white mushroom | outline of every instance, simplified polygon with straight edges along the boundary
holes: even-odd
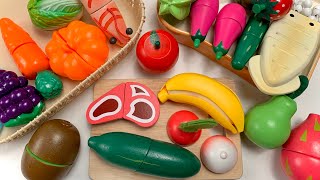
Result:
[[[311,16],[308,17],[311,19],[317,21],[319,19],[317,17],[311,15]]]
[[[311,8],[313,3],[312,0],[306,0],[302,3],[302,7],[305,8]]]
[[[303,8],[301,12],[301,14],[302,14],[308,17],[312,14],[312,12],[311,8]]]
[[[294,4],[299,5],[303,5],[301,4],[305,1],[303,0],[297,0],[296,4],[295,2]]]
[[[312,10],[312,15],[318,17],[320,17],[320,5],[316,5],[318,6],[314,6]]]
[[[297,4],[299,5],[294,5],[294,10],[300,13],[302,10],[303,9],[301,5]]]

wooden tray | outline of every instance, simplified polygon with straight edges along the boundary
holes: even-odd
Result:
[[[76,97],[89,87],[126,56],[134,47],[140,36],[145,18],[145,8],[142,0],[114,0],[122,13],[128,26],[132,28],[134,32],[130,41],[125,47],[121,48],[115,45],[109,46],[110,50],[108,61],[102,66],[87,78],[81,82],[77,81],[72,81],[67,79],[63,79],[64,90],[60,97],[50,101],[46,101],[46,110],[39,116],[25,126],[10,128],[4,128],[0,133],[0,144],[6,142],[13,140],[24,135],[39,126],[43,121],[47,120],[69,103]],[[10,18],[25,29],[38,44],[43,49],[52,37],[52,31],[43,31],[35,28],[31,22],[27,10],[27,5],[28,1],[0,1],[0,18],[6,17]],[[20,74],[1,37],[0,40],[0,69],[10,70]],[[94,24],[86,11],[82,20],[90,24]],[[28,83],[34,84],[33,80]]]
[[[159,24],[161,28],[171,32],[178,42],[197,51],[210,59],[220,65],[242,78],[246,81],[255,86],[255,85],[246,66],[243,70],[236,70],[231,67],[231,62],[235,47],[235,44],[231,47],[229,53],[225,56],[220,59],[222,60],[216,60],[215,55],[212,49],[212,30],[210,30],[206,39],[200,46],[199,48],[194,48],[193,43],[190,36],[190,20],[188,17],[186,20],[182,21],[177,20],[170,15],[162,16],[157,15]],[[315,56],[313,62],[310,63],[301,74],[306,75],[310,80],[317,64],[320,59],[320,43],[318,46],[318,51]],[[220,0],[220,9],[225,5],[234,1],[228,0]],[[313,4],[320,4],[320,0],[315,0]],[[158,1],[158,5],[157,10],[159,10],[159,0]]]
[[[160,105],[160,117],[157,123],[152,128],[142,128],[128,121],[122,120],[115,121],[99,125],[92,125],[91,131],[91,135],[95,136],[114,131],[128,132],[145,136],[155,139],[170,142],[166,132],[166,123],[170,116],[175,112],[181,110],[189,110],[195,113],[200,118],[208,117],[207,114],[195,107],[171,102],[167,102]],[[133,172],[132,171],[114,166],[104,161],[94,152],[90,149],[89,164],[89,175],[91,179],[98,180],[143,180],[160,179],[160,178]],[[202,165],[200,172],[193,177],[189,178],[198,180],[205,179],[239,179],[242,175],[243,170],[242,167],[242,157],[241,140],[239,134],[235,135],[226,131],[225,135],[233,141],[237,148],[238,152],[238,161],[235,167],[227,173],[223,174],[215,174],[209,171]],[[94,86],[94,99],[96,99],[119,84],[126,82],[138,82],[149,86],[153,92],[157,94],[166,81],[166,79],[156,79],[150,80],[144,79],[136,80],[101,80]],[[201,137],[196,143],[186,148],[200,157],[200,148],[203,142],[209,137],[214,134],[224,134],[223,130],[220,126],[211,130],[203,130]],[[233,81],[225,79],[217,79],[234,90],[236,89]]]

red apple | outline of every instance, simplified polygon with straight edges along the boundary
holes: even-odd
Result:
[[[163,30],[157,30],[155,31],[150,31],[144,34],[140,39],[137,45],[136,52],[138,59],[140,65],[145,71],[153,73],[162,73],[167,71],[171,69],[176,63],[178,59],[179,52],[179,48],[178,43],[174,37],[169,33]]]

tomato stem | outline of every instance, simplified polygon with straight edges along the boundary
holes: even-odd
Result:
[[[209,129],[214,127],[218,125],[217,124],[213,119],[207,118],[209,119],[202,119],[190,121],[188,122],[184,122],[180,124],[179,129],[185,132],[196,132],[201,129]]]
[[[156,31],[154,29],[152,32],[151,30],[150,39],[150,40],[153,45],[155,49],[160,49],[160,45],[161,45],[159,36],[158,35]]]

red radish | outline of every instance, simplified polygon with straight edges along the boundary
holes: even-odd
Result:
[[[176,112],[172,115],[168,121],[167,126],[167,132],[169,137],[172,141],[173,142],[177,144],[186,146],[195,143],[200,137],[202,130],[200,129],[211,128],[217,125],[217,123],[211,119],[208,119],[198,120],[199,118],[193,113],[189,111],[184,110]]]
[[[230,3],[223,7],[218,14],[214,28],[214,36],[213,49],[216,55],[216,58],[219,60],[225,55],[227,54],[231,46],[241,35],[245,27],[246,23],[246,12],[244,8],[240,5],[236,3]]]

